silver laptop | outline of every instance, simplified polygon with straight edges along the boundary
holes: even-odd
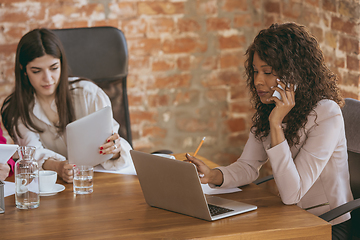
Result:
[[[111,158],[113,154],[108,154],[104,155],[99,153],[100,149],[98,148],[107,141],[106,140],[112,133],[113,120],[111,107],[108,106],[101,109],[75,121],[70,123],[66,126],[66,133],[67,145],[68,159],[70,164],[95,166]]]
[[[198,218],[210,221],[216,220],[257,209],[256,206],[227,199],[215,196],[204,195],[195,165],[191,163],[167,158],[137,151],[132,150],[130,151],[145,200],[151,206],[160,208]]]

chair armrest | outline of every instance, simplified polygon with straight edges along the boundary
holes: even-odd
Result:
[[[344,204],[329,211],[319,216],[319,217],[328,222],[342,215],[355,209],[360,208],[360,198],[354,200]]]
[[[254,184],[258,185],[265,182],[273,179],[274,178],[273,175],[271,175],[258,179],[253,182]]]

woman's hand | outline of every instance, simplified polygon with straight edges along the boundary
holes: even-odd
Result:
[[[120,157],[121,146],[120,141],[120,137],[118,133],[115,133],[108,138],[107,137],[106,143],[100,146],[99,151],[99,153],[104,155],[107,154],[111,154],[115,155],[111,158],[114,159],[116,159]]]
[[[59,165],[58,166],[57,172],[60,177],[66,182],[68,183],[72,183],[73,181],[73,165],[68,163],[67,161],[58,161]]]
[[[271,137],[271,147],[278,145],[285,140],[284,130],[283,132],[282,125],[283,121],[287,115],[295,105],[295,98],[294,85],[290,85],[290,87],[286,87],[284,83],[277,79],[278,84],[280,84],[283,89],[276,86],[271,89],[278,91],[282,98],[281,100],[276,97],[269,98],[269,101],[274,101],[276,105],[272,111],[269,116],[270,129]]]
[[[210,183],[216,185],[221,185],[223,181],[223,176],[221,171],[217,169],[211,169],[202,161],[188,154],[186,154],[187,162],[193,163],[197,168],[197,170],[199,174],[201,183],[204,184]]]
[[[281,100],[276,97],[273,97],[269,98],[269,101],[274,101],[276,105],[269,116],[269,118],[270,124],[274,124],[281,125],[283,121],[286,116],[295,105],[295,98],[294,85],[290,85],[290,87],[286,87],[284,83],[277,79],[277,83],[282,86],[283,89],[279,88],[278,86],[272,87],[271,86],[272,90],[275,90],[279,92],[282,98]]]
[[[10,170],[10,166],[6,163],[4,164],[0,163],[0,180],[4,180],[8,177]]]
[[[50,158],[46,160],[42,166],[44,170],[52,170],[57,172],[58,176],[60,176],[64,181],[68,183],[72,183],[73,181],[73,164],[69,164],[68,161],[60,161]]]

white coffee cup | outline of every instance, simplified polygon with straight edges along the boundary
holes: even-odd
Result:
[[[57,173],[56,171],[46,170],[41,170],[43,171],[39,171],[40,190],[40,192],[49,192],[53,191],[57,178]]]

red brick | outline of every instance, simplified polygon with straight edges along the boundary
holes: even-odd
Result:
[[[103,19],[105,20],[100,20],[92,21],[92,26],[96,27],[105,26],[111,26],[117,28],[119,28],[119,23],[117,19]]]
[[[347,69],[355,71],[359,71],[360,70],[359,66],[360,68],[360,61],[357,57],[353,56],[349,56],[349,54],[346,59],[347,65]]]
[[[138,13],[140,14],[151,15],[168,14],[166,15],[179,14],[183,14],[184,12],[184,3],[180,2],[174,2],[154,1],[151,1],[147,2],[139,2],[137,3],[138,9]]]
[[[81,21],[65,21],[62,26],[62,28],[75,28],[88,27],[88,22],[85,20]]]
[[[232,35],[230,36],[219,36],[219,48],[221,49],[225,49],[240,48],[244,47],[246,43],[246,40],[244,36],[240,35]]]
[[[153,18],[149,20],[149,33],[155,34],[160,33],[166,32],[167,33],[173,33],[175,29],[175,26],[173,18],[161,17],[159,18]]]
[[[129,106],[133,106],[131,107],[138,106],[143,106],[143,96],[136,96],[133,94],[129,94],[128,96]]]
[[[337,47],[337,34],[334,32],[330,31],[325,33],[325,42],[326,44],[334,49],[338,48]]]
[[[335,60],[335,67],[342,68],[346,67],[345,66],[345,60],[344,58],[336,57]]]
[[[166,137],[167,131],[168,130],[155,126],[147,126],[143,128],[143,136],[146,137],[148,136],[153,137],[162,138]]]
[[[234,27],[242,28],[243,27],[249,27],[253,26],[253,20],[251,14],[247,13],[248,14],[239,14],[234,16]]]
[[[160,77],[156,77],[155,79],[155,83],[150,87],[148,88],[153,89],[160,89],[169,88],[167,89],[176,88],[189,87],[190,85],[190,81],[192,77],[191,75],[187,74],[178,74],[180,75],[175,75]]]
[[[230,29],[230,19],[224,18],[208,18],[206,22],[207,27],[207,31],[218,31]]]
[[[354,86],[355,88],[359,88],[358,87],[360,83],[360,73],[355,73],[347,72],[343,77],[343,84],[349,86]]]
[[[239,146],[244,146],[246,143],[248,139],[249,135],[248,133],[232,133],[234,134],[229,134],[227,143],[229,143],[226,145],[238,147]],[[235,160],[232,161],[236,161],[236,159],[241,155],[238,155]]]
[[[238,86],[231,88],[230,95],[230,99],[232,100],[236,100],[249,99],[250,97],[249,89],[246,85],[245,80],[243,80]]]
[[[217,0],[196,0],[196,10],[198,15],[212,15],[217,13],[218,11]]]
[[[197,32],[201,30],[201,27],[199,23],[194,19],[188,19],[180,18],[179,20],[178,18],[177,26],[180,32]]]
[[[310,32],[314,35],[318,42],[320,43],[322,42],[324,38],[323,36],[324,32],[323,34],[323,29],[318,27],[314,27],[316,26],[310,28]]]
[[[182,56],[177,59],[177,65],[178,69],[183,70],[189,70],[192,65],[191,64],[191,56]]]
[[[355,19],[359,19],[360,10],[360,6],[359,1],[339,1],[339,7],[338,12],[343,16],[349,17]]]
[[[288,1],[283,1],[283,15],[286,17],[296,19],[301,15],[303,7],[302,3],[296,2],[292,0]]]
[[[147,23],[145,19],[141,18],[137,18],[135,19],[123,20],[121,24],[121,29],[124,33],[127,38],[135,37],[139,36],[141,37],[145,36],[147,29]]]
[[[332,12],[336,12],[336,6],[337,0],[323,0],[323,4],[322,6],[323,10]]]
[[[120,18],[125,18],[136,17],[137,15],[137,7],[135,3],[133,2],[120,2],[118,3],[110,3],[109,6],[109,10],[110,10],[109,14],[109,18],[119,19]]]
[[[264,5],[265,12],[272,13],[276,13],[280,14],[280,4],[279,2],[275,2],[270,0],[265,0]]]
[[[352,38],[345,36],[340,36],[339,45],[339,49],[348,53],[360,54],[359,53],[359,40],[357,39]]]
[[[43,8],[38,8],[26,7],[24,8],[14,8],[0,9],[0,22],[3,23],[7,22],[8,23],[19,23],[24,24],[22,23],[28,22],[32,20],[43,20],[45,17],[45,9]]]
[[[231,133],[240,132],[246,130],[246,122],[244,118],[231,118],[226,121],[226,125],[228,129]]]
[[[175,62],[173,60],[165,59],[154,59],[152,63],[152,71],[156,72],[159,71],[166,71],[171,70],[175,68]]]
[[[220,59],[220,67],[222,68],[226,68],[235,67],[244,66],[245,56],[244,58],[244,53],[237,52],[233,52],[231,53],[227,53],[222,55]]]
[[[127,39],[128,46],[129,52],[129,56],[131,52],[131,54],[140,55],[150,55],[155,52],[157,53],[160,49],[161,47],[161,43],[160,39],[154,38],[155,39],[149,38],[144,38],[142,39]]]
[[[215,131],[217,127],[216,122],[215,120],[210,118],[208,119],[184,118],[177,118],[176,121],[176,125],[178,129],[178,130],[188,132],[199,132],[206,131],[209,129],[211,129],[213,131]]]
[[[334,30],[336,30],[353,35],[357,34],[356,33],[355,28],[356,28],[356,24],[353,22],[344,20],[340,18],[333,16],[331,19],[331,28]]]
[[[248,5],[246,0],[225,0],[223,5],[222,10],[226,12],[239,11],[246,11]]]
[[[172,102],[173,106],[185,105],[190,103],[193,105],[197,104],[199,101],[199,96],[200,94],[198,90],[185,90],[185,92],[177,92],[175,95],[174,101]]]
[[[169,104],[169,95],[161,95],[157,94],[155,95],[148,95],[148,106],[151,107],[159,107],[168,106]]]
[[[215,56],[211,56],[209,57],[205,57],[202,62],[201,64],[201,68],[204,70],[214,70],[218,68],[218,58]]]
[[[242,100],[240,101],[232,102],[230,105],[230,112],[233,113],[247,113],[252,112],[252,108],[248,100]]]
[[[16,44],[0,44],[0,57],[1,55],[8,56],[15,55],[17,46],[18,43],[16,41]]]
[[[129,72],[132,72],[142,70],[150,70],[150,60],[149,56],[143,56],[129,55],[129,61],[128,65],[129,69]]]
[[[241,75],[241,73],[237,71],[231,71],[227,70],[227,71],[214,72],[209,76],[204,76],[204,80],[202,80],[202,83],[204,87],[226,86],[235,86],[239,84],[242,80]]]
[[[304,7],[302,13],[302,17],[304,20],[306,22],[314,24],[320,24],[321,17],[319,13],[318,13],[316,9],[308,7]]]
[[[318,0],[305,0],[305,4],[306,3],[312,6],[312,7],[319,8],[320,7],[320,3],[322,3]]]
[[[206,92],[206,98],[211,102],[217,102],[226,101],[227,97],[227,90],[223,88],[219,89],[211,89]]]
[[[190,37],[183,37],[181,38],[169,39],[165,40],[165,41],[162,46],[162,50],[166,53],[190,53],[194,52],[201,51],[203,47],[202,43],[200,42],[198,38]]]
[[[133,124],[137,124],[145,122],[156,122],[155,117],[156,114],[150,111],[132,110],[130,110],[131,122]]]

